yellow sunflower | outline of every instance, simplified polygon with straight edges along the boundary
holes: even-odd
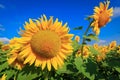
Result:
[[[1,47],[2,51],[5,51],[10,49],[9,45],[7,44],[6,44]]]
[[[13,38],[12,40],[11,38],[9,45],[12,50],[10,52],[8,56],[9,56],[8,59],[8,63],[13,66],[20,70],[24,67],[23,60],[21,57],[22,56],[17,55],[20,53],[22,46],[22,45],[17,42],[19,39],[20,38]]]
[[[120,55],[120,45],[118,46],[117,47],[117,53],[119,53]]]
[[[75,40],[78,42],[80,42],[80,37],[79,36],[75,36]]]
[[[24,30],[21,30],[21,37],[19,41],[23,46],[24,44],[23,50],[18,54],[23,57],[22,58],[26,59],[24,60],[24,64],[29,63],[31,66],[34,62],[34,65],[38,67],[41,66],[43,71],[44,68],[47,67],[49,71],[51,70],[52,66],[56,69],[64,64],[63,60],[67,58],[65,57],[71,53],[72,53],[73,49],[71,45],[71,39],[73,36],[73,34],[68,34],[69,30],[69,27],[68,29],[67,24],[63,25],[62,26],[62,22],[58,22],[58,19],[55,20],[55,22],[53,22],[53,17],[50,17],[50,18],[48,21],[45,15],[44,15],[38,20],[33,21],[32,19],[29,19],[29,23],[27,22],[25,22]]]
[[[100,28],[107,24],[111,19],[110,18],[113,14],[113,8],[108,9],[109,5],[110,2],[108,1],[104,3],[100,3],[100,6],[99,7],[95,7],[94,12],[95,12],[94,15],[91,16],[94,20],[91,25],[92,27],[93,25],[93,31],[98,35],[100,32]]]
[[[82,56],[85,60],[86,59],[88,58],[90,54],[89,47],[85,45],[83,48],[83,55],[81,49],[77,51],[79,52],[76,53],[76,57]]]
[[[117,45],[116,41],[112,41],[108,46],[108,50],[114,50],[115,49]]]

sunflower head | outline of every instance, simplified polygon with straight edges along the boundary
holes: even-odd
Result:
[[[120,44],[117,48],[117,53],[119,53],[120,55]]]
[[[88,58],[90,54],[89,47],[85,45],[83,48],[83,54],[81,50],[82,49],[78,50],[78,52],[76,53],[76,57],[82,56],[85,60],[86,59]]]
[[[109,50],[114,50],[115,49],[117,44],[116,41],[113,41],[109,44],[108,49]]]
[[[75,40],[78,42],[80,42],[80,37],[79,36],[75,36]]]
[[[98,44],[94,43],[96,44],[93,44],[93,48],[97,50],[98,50],[99,47]]]
[[[67,24],[62,25],[62,22],[59,22],[57,18],[54,22],[53,19],[53,17],[49,17],[51,18],[49,19],[48,20],[44,14],[41,18],[35,21],[34,21],[31,19],[29,19],[29,23],[27,22],[25,23],[24,30],[21,30],[21,38],[19,39],[19,43],[20,43],[24,46],[22,50],[19,54],[22,58],[26,59],[24,60],[24,64],[29,63],[31,66],[34,63],[36,67],[41,66],[42,68],[42,70],[46,68],[48,68],[49,72],[51,70],[52,66],[56,69],[61,66],[62,66],[64,62],[63,62],[67,55],[71,54],[72,52],[71,39],[73,36],[73,34],[68,34],[69,30],[69,27],[68,29]]]
[[[93,25],[93,31],[98,35],[100,32],[100,28],[107,24],[111,19],[110,18],[113,14],[113,8],[108,9],[109,5],[110,2],[108,1],[104,3],[101,2],[99,6],[100,7],[95,7],[94,10],[94,15],[90,16],[94,19],[91,25],[92,27]]]
[[[4,45],[1,47],[2,51],[5,51],[10,49],[9,45],[5,44],[7,45]]]

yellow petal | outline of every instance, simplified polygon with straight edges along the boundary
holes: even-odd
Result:
[[[25,43],[23,44],[28,43],[29,43],[31,39],[31,37],[23,37],[19,38],[18,42],[21,43]]]
[[[73,34],[67,34],[59,37],[61,37],[61,39],[66,39],[64,40],[70,39],[75,35]]]
[[[51,64],[50,60],[47,61],[47,66],[49,72],[51,69]]]
[[[61,49],[61,53],[62,52],[66,54],[69,54],[73,52],[72,50],[67,50]]]
[[[42,64],[42,71],[46,66],[46,61],[43,61]]]
[[[33,52],[31,56],[32,56],[32,58],[29,63],[30,63],[31,66],[35,61],[36,59],[36,57]]]
[[[29,53],[29,54],[25,60],[24,63],[25,64],[31,61],[32,59],[32,53]]]
[[[101,1],[100,4],[100,9],[104,9],[104,5]]]
[[[43,17],[44,21],[48,22],[47,21],[47,18],[44,14]]]
[[[29,19],[30,24],[31,28],[37,28],[36,25],[32,20],[33,19]]]
[[[60,56],[56,56],[58,60],[57,61],[60,67],[64,64],[62,58],[61,60]]]
[[[66,59],[67,58],[65,54],[61,52],[59,52],[59,54],[62,58]]]
[[[66,50],[72,50],[73,49],[71,45],[69,44],[70,45],[64,44],[62,44],[61,47]]]
[[[99,13],[100,11],[101,10],[97,7],[95,7],[94,12]]]
[[[50,27],[53,23],[53,17],[50,17],[49,21],[48,22],[48,26]]]
[[[37,65],[37,67],[41,65],[41,63],[42,63],[40,59],[36,58],[35,65],[36,67]]]
[[[52,59],[51,60],[52,65],[57,71],[57,61],[56,60],[58,59],[54,58]]]
[[[29,47],[25,49],[18,54],[23,58],[27,56],[31,51],[31,48]]]
[[[12,55],[12,57],[8,59],[8,63],[11,64],[14,62],[17,57],[16,55]]]

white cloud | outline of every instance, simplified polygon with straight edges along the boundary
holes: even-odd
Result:
[[[1,9],[5,8],[5,6],[1,4],[0,3],[0,8],[3,8]]]
[[[4,43],[9,43],[9,39],[5,37],[0,37],[0,41]]]
[[[96,43],[99,45],[106,45],[107,43],[106,42],[108,41],[104,40],[98,40],[100,41]]]
[[[120,17],[120,7],[116,7],[114,8],[113,9],[113,18]]]

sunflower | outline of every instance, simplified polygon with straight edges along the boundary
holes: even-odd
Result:
[[[114,50],[115,49],[117,45],[116,41],[113,41],[109,44],[108,49],[109,50]]]
[[[53,22],[53,17],[50,17],[50,18],[48,21],[45,15],[44,15],[39,19],[34,21],[31,19],[29,19],[29,23],[27,22],[25,22],[25,26],[24,27],[25,29],[20,32],[21,37],[19,41],[23,46],[24,44],[23,50],[18,54],[23,57],[22,58],[26,59],[24,60],[24,64],[29,63],[30,65],[34,64],[37,67],[41,66],[43,71],[46,68],[50,71],[52,67],[52,65],[55,69],[59,69],[57,68],[60,67],[64,64],[64,59],[66,59],[66,56],[72,53],[73,49],[71,45],[72,42],[71,39],[73,36],[73,34],[68,34],[69,30],[69,28],[67,28],[67,22],[66,24],[62,26],[62,22],[58,22],[58,19],[55,20],[55,22]]]
[[[100,3],[100,6],[99,7],[95,7],[94,12],[95,12],[94,15],[91,16],[94,20],[91,25],[93,27],[93,31],[98,35],[100,32],[100,28],[107,24],[111,19],[110,18],[113,14],[113,8],[108,9],[109,5],[110,2],[108,1],[104,3]]]
[[[22,46],[22,45],[17,42],[19,39],[20,38],[14,38],[10,40],[9,47],[12,49],[8,55],[9,56],[8,59],[8,63],[13,66],[20,70],[24,67],[23,60],[21,57],[22,56],[17,55],[20,53]]]
[[[82,54],[81,48],[77,51],[76,56],[77,57],[81,56],[85,59],[87,59],[88,58],[90,54],[89,47],[85,45],[84,47],[83,45],[83,52]]]
[[[117,53],[119,53],[120,55],[120,45],[118,46],[117,47]]]
[[[75,36],[75,42],[76,40],[79,44],[80,40],[80,37],[79,36]]]
[[[1,47],[2,51],[5,51],[10,49],[9,45],[7,44],[6,44]]]

